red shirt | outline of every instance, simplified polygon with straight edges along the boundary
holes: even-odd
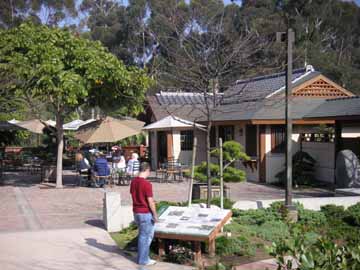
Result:
[[[148,202],[147,198],[149,197],[153,197],[152,186],[150,182],[149,182],[145,179],[141,177],[135,177],[131,182],[130,188],[130,192],[132,197],[133,205],[133,212],[136,213],[151,213]]]

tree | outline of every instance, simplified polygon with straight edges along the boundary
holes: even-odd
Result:
[[[151,71],[156,77],[159,89],[179,89],[183,91],[195,92],[202,96],[202,103],[196,105],[196,109],[201,113],[207,125],[206,132],[206,146],[207,156],[206,161],[207,171],[208,193],[207,205],[210,206],[211,198],[211,174],[210,155],[211,151],[210,140],[211,128],[216,114],[221,113],[219,107],[222,97],[219,93],[229,88],[237,78],[246,73],[248,69],[258,65],[261,60],[261,54],[266,49],[268,42],[260,37],[250,29],[245,32],[241,26],[243,22],[238,17],[241,8],[235,4],[226,6],[219,0],[206,1],[202,0],[192,0],[189,4],[184,1],[169,1],[159,0],[151,2],[150,6],[152,11],[149,23],[149,29],[156,45],[156,53],[151,61],[159,63],[151,66],[156,69]]]
[[[38,23],[40,24],[42,20],[44,24],[53,26],[58,24],[68,17],[75,17],[77,13],[75,2],[74,0],[59,0],[55,1],[41,0],[6,0],[0,2],[0,28],[9,28],[18,26],[26,20],[32,21],[34,23]]]
[[[246,154],[242,145],[235,141],[226,141],[223,146],[223,156],[224,182],[240,182],[246,180],[246,173],[242,170],[238,169],[233,166],[234,162],[239,161],[248,161],[250,158]],[[203,162],[203,163],[195,167],[195,178],[203,182],[207,182],[207,164]],[[220,180],[220,168],[218,164],[210,164],[210,168],[212,177],[212,184],[218,184]],[[211,154],[215,157],[219,158],[219,148],[213,150]]]
[[[127,67],[99,43],[80,38],[68,31],[44,26],[37,26],[30,24],[23,24],[16,28],[0,32],[0,70],[2,74],[6,74],[8,78],[12,78],[7,84],[0,86],[8,92],[12,92],[25,101],[30,105],[40,102],[47,104],[56,117],[57,153],[57,175],[56,179],[57,187],[62,187],[62,181],[63,125],[65,116],[72,112],[79,106],[83,104],[98,105],[106,111],[116,108],[125,108],[125,112],[139,113],[142,109],[142,104],[144,100],[144,94],[151,82],[143,70],[132,67]]]

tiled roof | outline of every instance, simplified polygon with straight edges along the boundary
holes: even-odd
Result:
[[[259,101],[244,102],[240,104],[231,104],[223,105],[219,108],[218,112],[215,117],[214,121],[249,120],[277,120],[285,118],[285,104],[283,99],[275,98],[270,98],[265,100]],[[293,119],[301,119],[310,112],[316,108],[326,100],[322,99],[316,99],[298,98],[294,98],[291,102],[291,114],[290,114]]]
[[[205,98],[203,93],[183,92],[161,92],[156,94],[156,97],[160,105],[188,105],[201,104],[205,104]],[[219,98],[221,98],[223,94],[219,92]],[[212,94],[208,94],[210,98],[212,98]]]
[[[242,80],[237,81],[236,84],[224,93],[224,97],[223,104],[238,103],[244,101],[253,101],[263,99],[275,93],[282,92],[285,88],[285,72],[275,74],[251,78],[250,79]],[[307,69],[298,69],[293,71],[292,80],[294,87],[320,74],[319,72],[315,71],[311,68]]]
[[[327,100],[322,104],[310,112],[304,117],[308,118],[312,118],[333,117],[356,116],[360,116],[360,96],[355,96],[353,97],[349,97],[330,99]]]

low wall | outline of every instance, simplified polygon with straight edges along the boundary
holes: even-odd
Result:
[[[309,198],[293,199],[294,203],[295,202],[301,203],[304,207],[306,209],[318,211],[321,207],[325,205],[334,204],[339,206],[343,206],[346,208],[359,202],[360,202],[360,196],[347,196],[345,197],[331,197]],[[270,206],[273,202],[280,201],[285,201],[283,200],[270,200],[248,201],[237,201],[233,206],[233,208],[243,210],[266,208]]]

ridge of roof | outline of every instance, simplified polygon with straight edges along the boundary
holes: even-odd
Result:
[[[334,101],[343,100],[356,99],[360,99],[360,96],[348,96],[346,97],[331,98],[325,100],[327,101]]]
[[[256,81],[268,79],[272,79],[273,78],[285,76],[285,72],[283,71],[284,72],[280,72],[272,74],[265,75],[248,78],[247,79],[237,80],[234,85],[241,84]],[[295,69],[293,70],[293,74],[308,72],[307,68],[301,68],[299,69]]]
[[[294,79],[292,81],[293,86],[298,82],[302,80],[308,76],[314,73],[315,74],[321,74],[317,71],[313,70],[307,70],[305,73]],[[265,97],[266,98],[268,98],[275,95],[280,92],[286,89],[286,85],[285,85],[274,91]]]

